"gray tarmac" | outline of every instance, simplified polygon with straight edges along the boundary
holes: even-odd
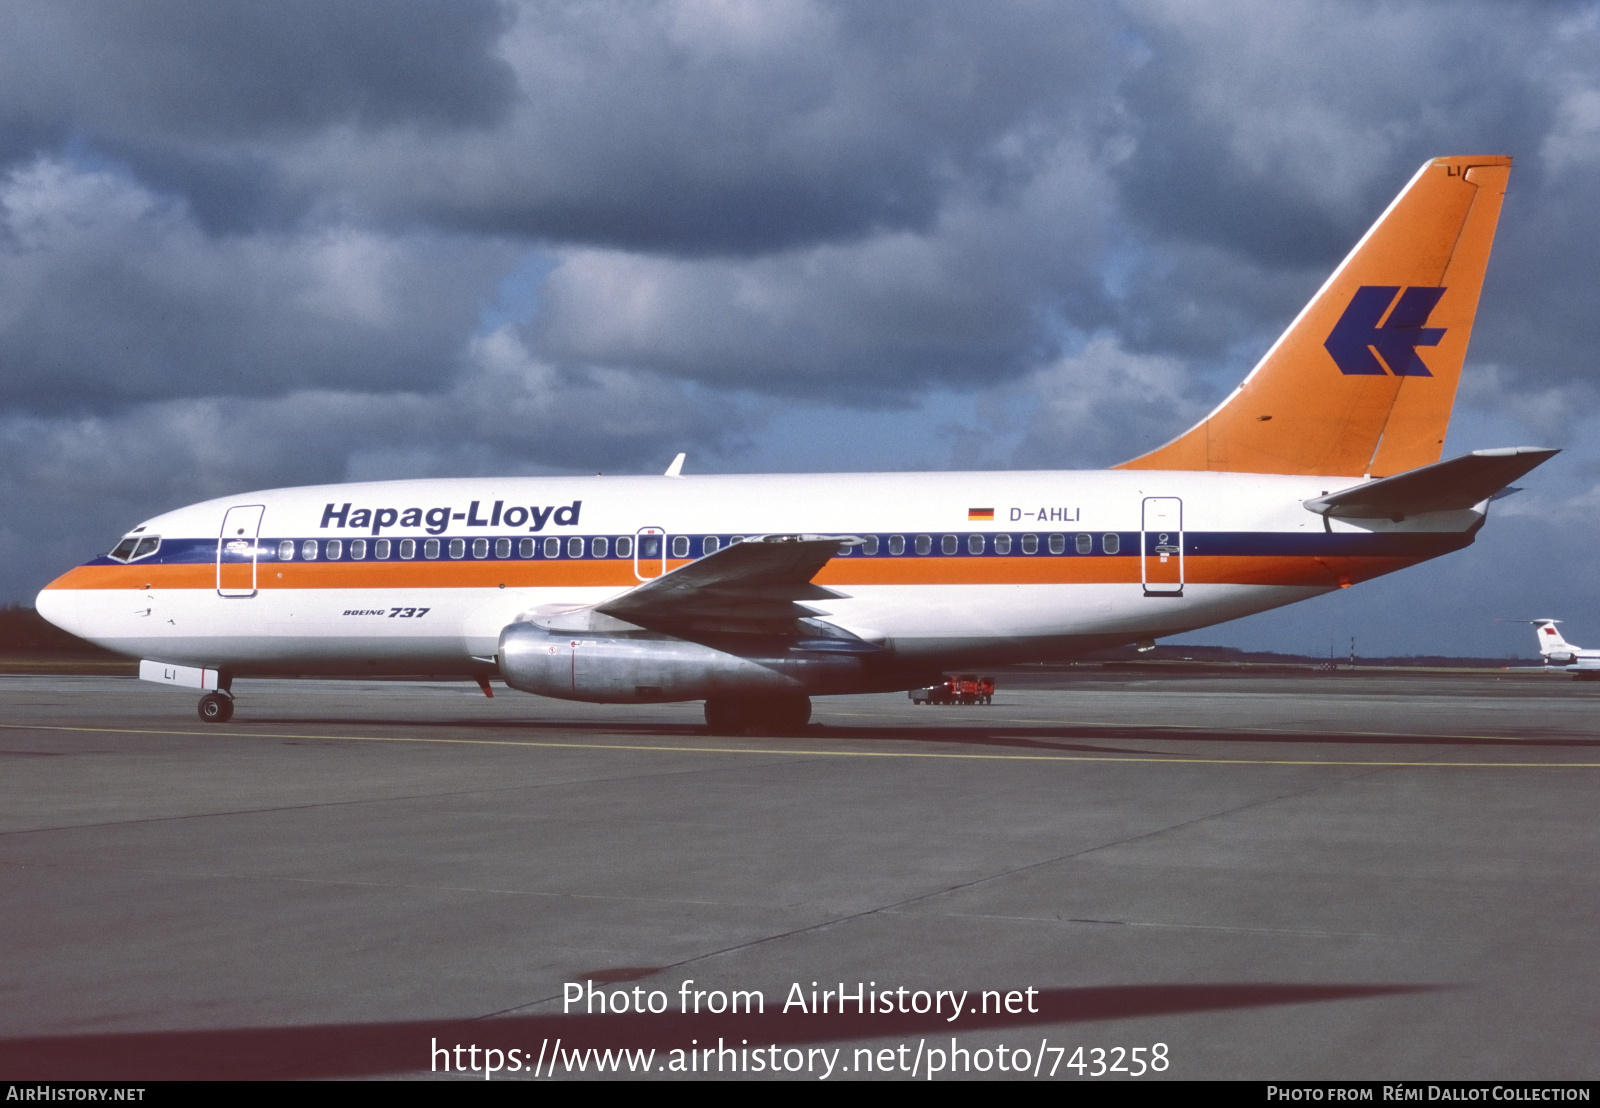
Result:
[[[576,1050],[653,1049],[648,1072],[823,1078],[950,1076],[1092,1078],[1098,1068],[1165,1065],[1139,1079],[1600,1079],[1600,713],[1600,686],[1550,674],[1219,676],[1090,673],[1000,685],[992,707],[913,707],[902,695],[826,698],[800,735],[716,739],[703,733],[699,705],[584,706],[449,683],[241,681],[233,723],[202,725],[186,693],[110,677],[0,677],[0,1079],[100,1079],[448,1076],[499,1057],[497,1078],[567,1076]],[[605,1014],[563,1000],[588,982],[604,997]],[[761,993],[762,1013],[727,1012],[732,992]]]

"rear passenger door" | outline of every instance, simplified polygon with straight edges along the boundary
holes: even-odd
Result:
[[[1143,500],[1141,546],[1141,574],[1145,596],[1182,596],[1184,581],[1183,526],[1181,499],[1174,497],[1148,497]]]

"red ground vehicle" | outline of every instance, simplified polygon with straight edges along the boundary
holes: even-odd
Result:
[[[909,691],[908,696],[914,704],[929,704],[986,705],[991,703],[994,690],[994,682],[992,677],[964,674],[948,676],[944,683]]]

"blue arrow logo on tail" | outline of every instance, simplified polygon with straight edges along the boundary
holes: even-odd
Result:
[[[1360,286],[1324,344],[1343,375],[1363,375],[1432,376],[1415,348],[1437,345],[1447,329],[1424,327],[1427,318],[1447,289],[1440,287],[1409,286],[1394,302],[1400,286]]]

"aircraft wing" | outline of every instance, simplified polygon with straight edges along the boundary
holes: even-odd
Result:
[[[1428,465],[1305,501],[1306,508],[1320,515],[1356,519],[1387,518],[1396,521],[1423,513],[1467,509],[1494,496],[1508,485],[1560,451],[1546,448],[1517,447],[1482,450],[1446,461]]]
[[[755,623],[804,619],[825,614],[800,602],[844,598],[844,594],[813,584],[812,579],[837,552],[842,543],[857,541],[851,536],[782,535],[765,536],[730,545],[595,606],[595,612],[650,628],[692,625],[705,629],[740,629]]]

